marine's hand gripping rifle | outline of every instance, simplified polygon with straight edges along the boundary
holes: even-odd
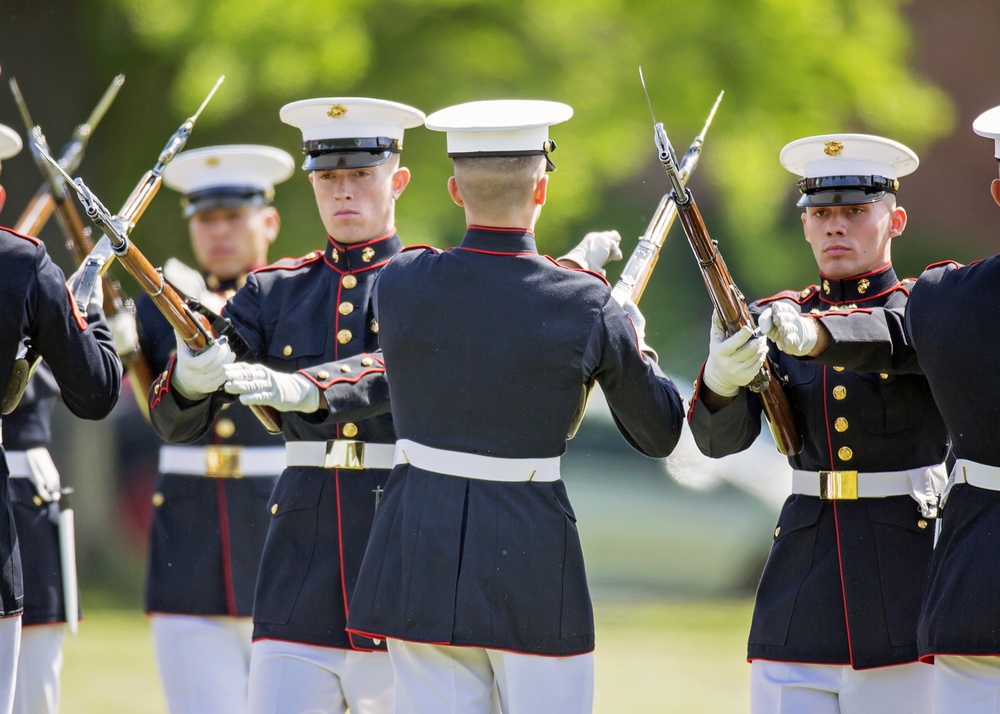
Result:
[[[226,332],[232,349],[238,358],[247,355],[248,348],[232,327],[221,317],[211,321],[203,313],[206,309],[178,291],[153,267],[125,233],[126,222],[112,215],[80,178],[74,179],[64,174],[69,186],[73,187],[91,220],[102,229],[116,257],[147,294],[188,347],[195,353],[201,352],[213,344],[217,336]],[[279,433],[281,429],[280,415],[270,406],[253,405],[249,407],[270,433]],[[42,151],[43,157],[62,173],[58,163]]]
[[[727,333],[732,334],[745,326],[756,327],[744,297],[734,282],[718,249],[717,243],[711,239],[691,192],[683,182],[674,152],[662,123],[654,122],[654,133],[659,159],[670,181],[672,197],[682,225],[699,265],[711,299]],[[770,363],[766,360],[760,372],[749,386],[751,390],[760,394],[764,412],[779,451],[786,456],[801,452],[802,444],[787,397],[778,381],[774,379]]]

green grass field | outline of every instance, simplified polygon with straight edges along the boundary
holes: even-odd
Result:
[[[595,713],[602,714],[656,714],[670,712],[689,714],[736,714],[747,711],[749,668],[745,661],[745,643],[751,608],[748,600],[686,602],[596,602],[597,632]],[[63,679],[63,714],[164,714],[165,707],[155,669],[147,619],[141,612],[89,604],[79,634],[66,640]]]

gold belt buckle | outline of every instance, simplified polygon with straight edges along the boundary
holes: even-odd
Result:
[[[819,497],[824,500],[858,500],[857,471],[819,471],[820,480]]]
[[[241,458],[243,447],[239,446],[205,446],[205,472],[207,476],[217,478],[239,478],[243,476],[241,468]]]
[[[365,442],[353,440],[338,440],[327,440],[324,462],[324,468],[330,468],[356,470],[364,470],[364,452]]]

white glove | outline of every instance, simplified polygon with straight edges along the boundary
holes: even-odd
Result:
[[[587,233],[581,242],[566,254],[560,257],[558,261],[569,261],[583,269],[604,274],[603,266],[609,262],[619,260],[623,257],[620,248],[621,237],[617,229],[608,231],[598,231]]]
[[[818,338],[817,329],[814,319],[804,316],[789,304],[781,302],[776,302],[762,312],[758,322],[761,332],[777,346],[780,351],[795,356],[801,356],[808,355],[815,346]]]
[[[636,332],[640,349],[645,352],[654,352],[648,345],[645,340],[645,326],[646,322],[636,303],[629,299],[623,303],[622,307],[629,316],[632,322]]]
[[[240,401],[247,405],[269,405],[282,412],[292,411],[312,413],[318,410],[320,401],[320,391],[318,386],[300,374],[293,374],[278,372],[259,364],[239,362],[224,366],[226,380],[224,385],[226,393],[239,395]]]
[[[735,397],[741,388],[749,384],[759,372],[767,355],[766,339],[762,336],[754,337],[753,331],[749,326],[745,326],[731,336],[726,338],[718,313],[713,313],[709,353],[703,372],[702,381],[705,386],[717,395],[724,397]]]
[[[88,265],[86,259],[67,280],[66,283],[75,300],[82,297],[77,292],[80,288],[79,283],[87,271]],[[98,276],[94,281],[93,289],[90,297],[89,304],[95,306],[103,311],[103,279]],[[96,267],[90,267],[91,276],[96,272]]]
[[[177,343],[177,357],[171,379],[172,386],[183,396],[189,399],[198,400],[216,391],[226,381],[224,366],[233,362],[236,358],[227,342],[221,338],[199,354],[193,354],[179,334],[175,332]]]
[[[138,339],[136,319],[130,312],[124,311],[111,316],[107,320],[118,354],[122,356],[129,355],[137,349]]]

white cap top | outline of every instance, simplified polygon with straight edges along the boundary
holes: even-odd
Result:
[[[5,125],[0,124],[0,160],[11,158],[19,153],[23,146],[22,141],[18,133]]]
[[[294,160],[287,152],[273,147],[260,145],[222,145],[202,148],[181,152],[168,164],[162,176],[167,186],[184,194],[185,215],[190,215],[196,211],[212,208],[265,202],[273,196],[275,185],[288,179],[294,172]]]
[[[282,107],[279,114],[282,121],[301,130],[303,137],[302,149],[307,158],[303,168],[307,170],[369,166],[387,161],[391,153],[400,153],[405,129],[418,127],[424,123],[424,113],[407,105],[379,99],[351,97],[328,97],[296,101]]]
[[[862,134],[829,134],[800,139],[787,144],[780,152],[780,161],[783,167],[802,178],[797,184],[803,196],[798,205],[826,205],[868,203],[880,200],[889,192],[894,193],[898,188],[898,178],[914,172],[919,164],[918,156],[905,145],[882,137]]]
[[[545,154],[556,148],[547,135],[549,126],[566,121],[573,115],[573,108],[563,103],[535,100],[493,100],[466,103],[439,110],[426,118],[427,129],[447,132],[447,151],[450,156],[473,155],[487,156]]]
[[[995,107],[981,114],[973,123],[973,131],[977,134],[986,137],[991,138],[995,140],[995,157],[1000,158],[1000,107]]]

